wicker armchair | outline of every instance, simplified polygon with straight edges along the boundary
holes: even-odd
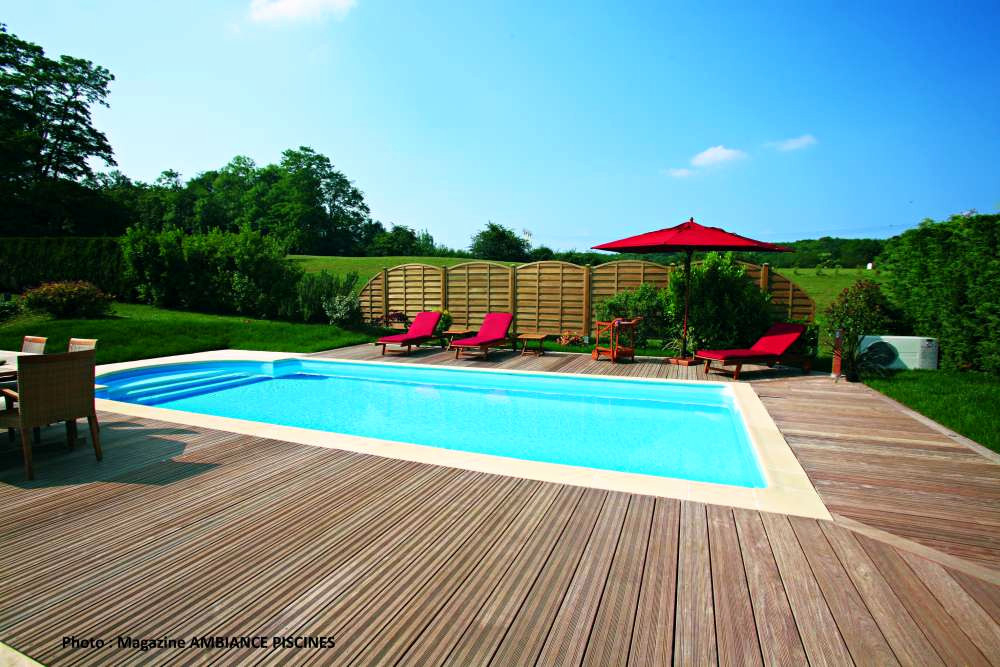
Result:
[[[87,417],[95,455],[99,462],[102,458],[99,436],[99,429],[94,400],[95,350],[69,353],[20,357],[18,361],[18,383],[16,392],[9,389],[0,390],[6,400],[7,409],[0,412],[0,427],[20,429],[26,477],[33,480],[31,429],[65,420],[68,444],[72,449],[76,440],[76,418]]]

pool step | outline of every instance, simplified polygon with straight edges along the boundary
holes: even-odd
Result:
[[[170,376],[157,380],[148,380],[116,388],[110,393],[110,397],[115,400],[133,401],[145,397],[172,391],[179,390],[248,377],[246,373],[224,372],[215,372],[178,376]]]
[[[169,401],[176,400],[205,393],[214,392],[255,383],[270,379],[270,377],[261,375],[241,375],[240,377],[201,382],[194,385],[146,395],[139,398],[130,397],[129,401],[145,405],[154,405]]]

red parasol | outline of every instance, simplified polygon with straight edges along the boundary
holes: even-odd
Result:
[[[686,252],[685,263],[686,290],[682,340],[681,360],[685,359],[687,354],[687,341],[688,309],[690,293],[690,273],[693,251],[741,251],[792,252],[793,250],[775,244],[759,241],[728,232],[720,228],[702,226],[692,219],[674,227],[650,232],[595,246],[594,249],[633,253]]]

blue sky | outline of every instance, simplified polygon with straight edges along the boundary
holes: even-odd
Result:
[[[974,208],[986,213],[1000,209],[1000,3],[884,2],[775,3],[447,2],[395,0],[239,0],[158,3],[35,0],[8,4],[0,17],[16,35],[43,45],[50,55],[67,53],[92,59],[114,72],[110,109],[95,113],[96,124],[108,134],[123,172],[147,181],[168,167],[190,176],[245,153],[261,164],[277,160],[284,148],[307,144],[326,154],[364,191],[376,219],[429,230],[440,242],[461,247],[488,220],[532,232],[534,244],[581,249],[620,237],[676,224],[689,218],[769,241],[825,236],[890,236],[920,221]]]

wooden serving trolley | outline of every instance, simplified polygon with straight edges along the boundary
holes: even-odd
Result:
[[[619,318],[609,321],[595,321],[596,335],[595,347],[592,353],[592,359],[597,360],[604,356],[608,357],[614,362],[624,359],[634,360],[635,354],[636,329],[642,318],[638,317],[631,319]],[[608,343],[606,347],[601,345],[602,334],[608,337]]]

